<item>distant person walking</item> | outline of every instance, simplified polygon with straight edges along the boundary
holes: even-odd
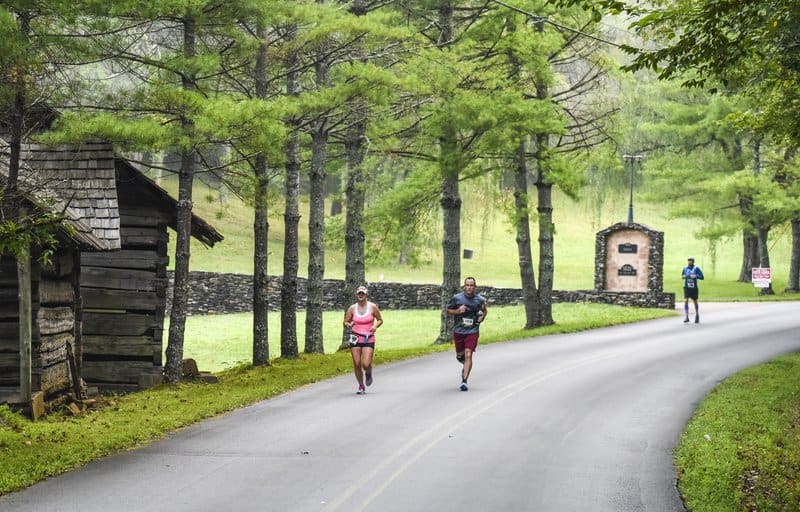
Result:
[[[382,325],[383,321],[379,308],[376,304],[368,300],[368,292],[366,286],[359,286],[356,292],[357,302],[351,305],[344,314],[343,326],[351,331],[350,340],[351,354],[353,362],[354,371],[358,384],[357,394],[365,394],[365,386],[369,386],[373,383],[372,366],[375,344],[375,331]]]
[[[479,325],[485,320],[487,313],[487,302],[484,297],[476,293],[476,281],[474,277],[468,277],[464,280],[463,291],[453,296],[447,306],[447,314],[455,316],[453,341],[455,346],[457,360],[463,364],[460,387],[460,391],[468,391],[468,386],[467,382],[473,365],[473,353],[477,348],[479,336]]]
[[[699,323],[699,309],[698,300],[699,294],[698,281],[705,279],[700,267],[695,265],[695,259],[689,256],[687,265],[682,269],[682,278],[684,282],[683,286],[685,302],[684,306],[685,316],[684,323],[690,322],[689,313],[689,300],[693,300],[695,315],[695,323]]]

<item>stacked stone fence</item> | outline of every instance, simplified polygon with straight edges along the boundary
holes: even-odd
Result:
[[[186,314],[223,314],[252,311],[253,279],[251,275],[193,271],[189,275],[190,293]],[[379,282],[368,283],[370,298],[384,310],[437,309],[441,308],[440,285]],[[675,309],[675,294],[659,292],[609,292],[589,290],[553,291],[552,302],[586,302],[652,308]],[[478,291],[488,299],[490,305],[514,305],[523,303],[522,290],[478,285]],[[355,297],[343,297],[344,281],[324,280],[324,310],[341,310],[355,301]],[[270,309],[279,310],[280,302],[281,277],[275,276],[270,278],[268,297]],[[304,309],[306,298],[306,280],[298,277],[298,309]],[[167,298],[167,315],[171,309],[173,275],[170,271]]]

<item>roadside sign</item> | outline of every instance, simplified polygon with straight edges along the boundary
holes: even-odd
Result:
[[[764,268],[758,267],[754,267],[751,274],[752,280],[753,285],[758,288],[766,288],[770,286],[771,280],[771,268],[768,267]]]

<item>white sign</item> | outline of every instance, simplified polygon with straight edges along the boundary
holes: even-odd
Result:
[[[756,267],[752,269],[752,282],[755,287],[762,288],[766,288],[770,286],[771,280],[771,268],[766,268]]]

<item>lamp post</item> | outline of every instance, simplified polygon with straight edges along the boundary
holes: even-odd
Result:
[[[637,164],[641,165],[641,161],[643,157],[640,155],[633,155],[623,154],[623,160],[625,163],[630,165],[630,193],[627,224],[633,224],[633,199],[634,177],[635,168]]]

